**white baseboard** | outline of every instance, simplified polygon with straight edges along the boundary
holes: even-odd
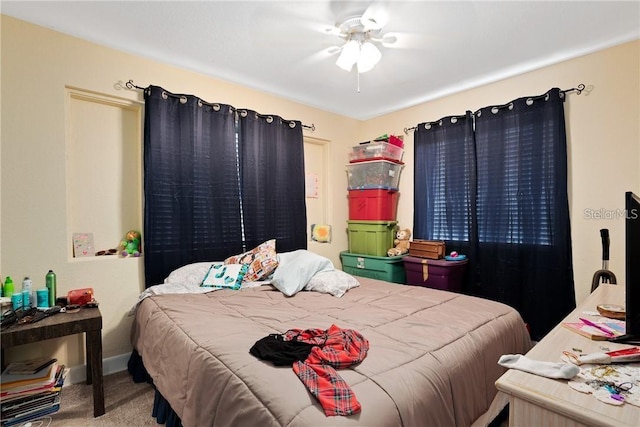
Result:
[[[127,353],[103,359],[103,375],[107,375],[126,370],[128,361],[131,353]],[[69,369],[64,385],[68,385],[82,383],[86,381],[86,365],[79,365]]]

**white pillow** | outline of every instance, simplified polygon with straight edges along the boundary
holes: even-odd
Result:
[[[185,265],[171,272],[168,277],[164,281],[165,284],[170,283],[186,284],[191,285],[200,286],[208,272],[213,262],[198,262]],[[219,264],[223,264],[221,261]]]
[[[326,271],[335,270],[333,264],[329,259],[306,250],[297,250],[290,252],[282,253],[278,254],[279,263],[273,274],[272,284],[285,295],[292,296],[304,288],[312,277],[317,273],[321,271]]]
[[[323,293],[328,293],[334,296],[339,297],[343,296],[349,289],[356,287],[360,285],[357,279],[351,275],[341,270],[334,270],[332,271],[320,271],[313,276],[304,288],[307,291],[315,291]]]

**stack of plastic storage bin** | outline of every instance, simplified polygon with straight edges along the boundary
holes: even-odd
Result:
[[[406,283],[406,273],[402,260],[403,256],[387,257],[387,251],[394,246],[393,242],[397,228],[397,207],[399,195],[399,180],[402,169],[403,143],[401,137],[385,137],[355,146],[349,156],[350,162],[347,166],[349,210],[348,231],[349,250],[340,253],[344,271],[350,274],[398,283]]]

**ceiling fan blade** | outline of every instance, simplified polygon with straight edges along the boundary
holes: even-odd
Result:
[[[387,24],[389,17],[386,5],[380,2],[376,2],[369,5],[363,14],[361,18],[361,22],[364,27],[364,31],[375,30],[380,30]]]
[[[393,33],[389,33],[391,34],[386,34],[382,37],[380,38],[380,42],[383,46],[388,47],[393,47],[396,42],[398,41],[398,37]]]

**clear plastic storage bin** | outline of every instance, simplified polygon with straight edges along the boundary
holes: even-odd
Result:
[[[400,162],[402,160],[403,152],[403,148],[386,142],[374,141],[366,144],[362,144],[353,147],[352,152],[349,153],[349,160],[351,163],[371,160],[388,160],[396,162]]]
[[[398,190],[399,186],[400,173],[404,165],[403,163],[397,163],[385,160],[375,160],[363,162],[353,163],[347,165],[348,186],[348,190],[369,189],[377,189]]]

